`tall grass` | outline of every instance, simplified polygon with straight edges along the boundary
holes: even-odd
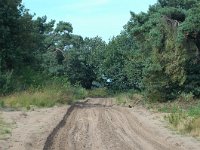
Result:
[[[166,116],[166,120],[168,120],[172,127],[181,133],[187,134],[191,135],[195,137],[200,137],[200,116],[196,117],[189,116],[187,112],[180,112],[178,113],[172,113]]]
[[[107,88],[94,88],[96,89],[88,90],[88,97],[95,98],[102,98],[109,97],[110,96],[109,92]]]
[[[142,102],[143,102],[143,96],[140,94],[139,94],[129,91],[129,92],[117,94],[116,97],[116,101],[119,105],[123,105],[128,106],[128,105],[130,106],[134,106]]]
[[[170,102],[170,101],[163,103],[155,102],[157,103],[152,103],[148,104],[153,111],[158,111],[162,112],[166,114],[165,116],[166,122],[167,120],[170,126],[170,127],[179,132],[184,134],[188,134],[196,137],[200,137],[200,100],[194,98],[194,95],[191,93],[184,93],[180,94],[179,98],[175,100]]]
[[[9,127],[11,126],[7,123],[5,122],[4,122],[2,118],[1,117],[0,115],[0,140],[3,139],[7,138],[11,132]]]
[[[87,95],[87,91],[81,87],[77,86],[74,87],[67,83],[55,82],[54,80],[54,82],[47,84],[43,87],[35,89],[36,88],[31,88],[25,91],[15,93],[8,96],[2,97],[1,96],[0,101],[3,105],[3,107],[21,108],[25,108],[29,109],[33,106],[42,107],[51,107],[57,104],[71,104],[77,100],[78,99],[82,99],[86,97]]]
[[[200,101],[198,100],[193,99],[193,97],[190,93],[190,95],[181,95],[179,99],[171,104],[165,104],[165,106],[160,109],[162,112],[166,112],[170,114],[166,115],[165,119],[170,123],[171,127],[178,131],[182,133],[191,135],[196,137],[200,137]]]

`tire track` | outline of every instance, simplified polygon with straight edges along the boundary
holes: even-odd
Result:
[[[131,113],[125,108],[122,108],[117,106],[113,106],[113,99],[90,99],[85,102],[79,103],[72,105],[62,120],[49,136],[44,147],[44,150],[146,150],[167,150],[180,149],[176,146],[172,145],[164,140],[153,132],[144,126],[142,124],[138,119],[138,118]]]

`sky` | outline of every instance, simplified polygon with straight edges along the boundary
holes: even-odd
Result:
[[[57,21],[61,21],[70,22],[73,27],[73,33],[79,35],[83,37],[93,37],[97,36],[102,37],[103,40],[107,41],[113,37],[119,34],[123,30],[123,26],[129,21],[130,17],[130,10],[136,13],[140,13],[141,11],[146,12],[149,6],[155,4],[157,0],[22,0],[22,2],[25,6],[25,8],[29,9],[31,14],[36,13],[36,16],[42,16],[46,15],[49,20],[53,19]]]

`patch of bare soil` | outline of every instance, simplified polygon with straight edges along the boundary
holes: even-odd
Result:
[[[43,150],[176,150],[199,150],[200,146],[199,142],[192,138],[174,134],[165,127],[165,123],[160,121],[160,115],[151,113],[142,107],[135,107],[131,109],[130,108],[115,106],[113,99],[90,99],[85,102],[80,102],[69,108],[66,114],[63,119],[48,137]]]
[[[57,107],[42,109],[37,109],[33,111],[24,112],[22,111],[9,111],[11,112],[2,111],[1,114],[4,120],[4,121],[8,122],[13,125],[12,126],[11,135],[8,139],[4,140],[0,140],[0,150],[42,150],[44,146],[46,140],[48,136],[63,117],[66,113],[68,108],[68,106],[64,106],[66,107]]]

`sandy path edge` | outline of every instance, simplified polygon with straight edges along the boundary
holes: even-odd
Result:
[[[11,134],[9,138],[2,140],[0,140],[0,150],[42,150],[44,146],[46,140],[49,135],[53,130],[58,123],[62,120],[67,111],[70,106],[64,106],[58,107],[56,106],[52,108],[35,109],[34,111],[12,111],[8,112],[4,111],[0,111],[0,113],[4,120],[5,121],[11,124],[12,124]]]

